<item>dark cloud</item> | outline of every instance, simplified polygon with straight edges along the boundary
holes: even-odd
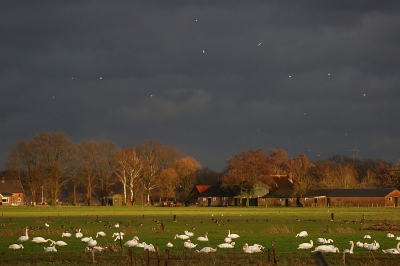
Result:
[[[5,162],[10,149],[21,139],[28,139],[43,131],[64,131],[75,141],[103,138],[114,141],[120,146],[137,145],[144,139],[157,139],[197,159],[202,164],[220,172],[231,155],[244,150],[262,148],[266,151],[272,148],[285,149],[292,158],[304,152],[311,160],[324,159],[333,154],[353,155],[350,151],[355,148],[363,150],[360,156],[374,159],[382,157],[391,162],[397,162],[400,142],[397,138],[400,128],[397,124],[399,71],[400,11],[399,1],[254,1],[250,2],[232,1],[228,4],[217,1],[177,1],[158,4],[145,1],[31,1],[5,1],[0,12],[0,29],[2,37],[0,56],[0,81],[2,85],[0,103],[1,131],[0,161]]]

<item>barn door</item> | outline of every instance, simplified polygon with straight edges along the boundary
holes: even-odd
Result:
[[[211,199],[213,198],[209,197],[207,198],[208,202],[208,207],[212,206],[211,205]]]
[[[394,206],[397,207],[398,207],[398,197],[394,197]]]

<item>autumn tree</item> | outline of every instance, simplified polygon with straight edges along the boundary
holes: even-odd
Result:
[[[174,198],[174,202],[178,201],[177,200],[176,194],[177,188],[181,182],[177,173],[174,168],[169,168],[167,169],[163,169],[160,174],[160,178],[161,188],[162,191],[165,191],[166,198],[167,200],[170,198]]]
[[[27,188],[31,194],[32,202],[35,205],[38,201],[38,195],[37,195],[39,188],[44,184],[43,178],[42,169],[40,165],[40,155],[36,146],[36,144],[33,140],[25,141],[27,140],[22,140],[17,143],[17,146],[11,149],[8,159],[6,163],[7,167],[14,173],[16,173],[16,177],[20,180],[23,188]]]
[[[283,150],[271,149],[270,149],[268,153],[268,155],[272,160],[273,166],[273,170],[272,174],[278,174],[278,175],[286,172],[284,166],[284,165],[289,159],[287,152]]]
[[[395,168],[391,166],[382,158],[380,159],[379,159],[377,164],[373,170],[372,171],[373,178],[377,181],[377,185],[382,188],[389,188],[398,187],[399,185],[399,177],[398,173]]]
[[[249,198],[253,195],[254,186],[264,178],[261,177],[272,174],[273,164],[270,158],[264,155],[262,149],[257,150],[252,150],[244,151],[239,154],[235,155],[227,161],[227,165],[226,174],[222,180],[222,186],[232,188],[237,186],[240,190],[240,197],[247,197],[247,207],[249,204]]]
[[[306,189],[316,188],[317,184],[316,180],[313,177],[312,172],[315,165],[310,161],[309,160],[305,154],[302,154],[297,157],[292,159],[291,159],[284,163],[284,168],[286,172],[291,174],[299,183],[303,183],[302,185],[306,187]]]
[[[76,161],[76,145],[69,139],[65,133],[61,132],[43,132],[34,136],[35,147],[40,155],[39,159],[45,183],[47,184],[50,194],[50,203],[54,206],[58,200],[60,190],[69,180],[73,168]]]
[[[78,163],[79,171],[79,176],[81,177],[81,181],[85,188],[85,201],[87,206],[91,206],[92,196],[97,185],[96,182],[97,171],[96,167],[97,163],[95,163],[99,160],[98,147],[98,142],[92,140],[88,141],[84,141],[78,146],[79,150],[79,165]]]
[[[195,183],[196,177],[196,173],[200,168],[201,170],[201,166],[193,157],[187,156],[185,157],[180,159],[174,162],[173,167],[178,175],[180,181],[180,185],[183,190],[183,199],[185,203],[188,198],[190,191],[193,187]]]

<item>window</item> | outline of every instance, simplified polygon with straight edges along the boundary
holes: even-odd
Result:
[[[9,198],[5,197],[6,198],[2,198],[2,203],[9,203]]]
[[[221,199],[224,201],[227,199],[224,197]]]
[[[264,198],[262,198],[262,201],[266,201],[266,199]]]
[[[392,201],[392,197],[389,197],[388,200],[391,201]]]
[[[217,201],[217,198],[215,197],[213,197],[213,201]]]
[[[21,202],[21,198],[18,198],[18,202]]]
[[[203,201],[207,201],[207,198],[203,197]]]

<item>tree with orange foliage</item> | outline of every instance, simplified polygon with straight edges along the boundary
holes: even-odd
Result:
[[[247,197],[246,205],[249,206],[249,199],[253,194],[254,189],[255,185],[259,182],[263,182],[263,176],[269,176],[272,172],[274,166],[273,161],[270,157],[264,155],[262,149],[258,149],[256,150],[252,150],[244,151],[239,154],[235,155],[227,161],[227,165],[226,174],[222,180],[222,187],[231,187],[229,188],[238,187],[240,190],[240,197]]]

